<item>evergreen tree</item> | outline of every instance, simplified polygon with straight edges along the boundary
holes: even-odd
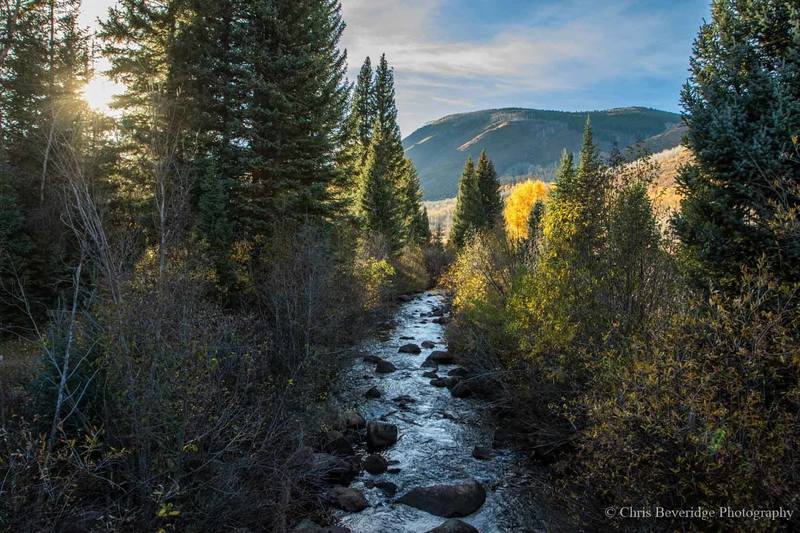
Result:
[[[250,126],[249,139],[255,160],[244,195],[246,210],[245,226],[256,234],[268,232],[270,224],[290,218],[334,215],[344,206],[335,204],[332,192],[343,176],[334,165],[347,103],[347,87],[344,82],[345,55],[338,47],[344,27],[339,0],[322,0],[314,2],[298,2],[294,0],[277,0],[266,2],[254,0],[248,3],[246,36],[244,41],[246,62],[252,66],[250,81],[252,101],[248,102],[247,121]]]
[[[376,121],[372,143],[359,179],[360,187],[358,198],[358,213],[362,228],[369,233],[380,235],[384,238],[391,252],[397,252],[402,245],[403,228],[396,200],[395,188],[392,179],[393,173],[388,155],[392,145],[383,135],[380,123]]]
[[[349,120],[350,127],[353,131],[356,143],[358,156],[358,163],[362,165],[370,145],[376,116],[376,102],[375,87],[373,81],[373,72],[370,58],[367,56],[358,75],[352,98]]]
[[[503,201],[500,192],[500,188],[497,178],[497,174],[494,165],[487,155],[485,151],[482,151],[476,170],[478,182],[481,194],[482,204],[485,218],[484,227],[491,228],[501,222],[503,207]]]
[[[397,123],[397,112],[393,70],[389,65],[384,53],[375,72],[375,114],[377,122],[380,126],[386,140],[389,144],[390,150],[387,155],[390,159],[394,183],[399,187],[399,183],[404,174],[405,158],[400,129]]]
[[[531,210],[528,220],[528,232],[527,241],[529,249],[534,249],[539,240],[542,232],[542,223],[545,210],[545,203],[541,200],[537,200]]]
[[[429,224],[426,211],[422,202],[422,193],[418,176],[411,160],[404,159],[404,171],[399,184],[397,198],[401,221],[403,226],[404,243],[421,245],[429,241],[430,235]]]
[[[452,226],[449,238],[450,244],[458,248],[462,247],[472,235],[483,228],[485,217],[477,175],[472,157],[468,157],[460,180]]]
[[[84,153],[85,129],[90,113],[82,97],[82,90],[90,75],[87,31],[78,24],[80,4],[77,0],[47,0],[8,3],[2,8],[7,22],[13,18],[13,25],[4,27],[0,73],[3,81],[0,90],[0,187],[5,201],[0,203],[0,210],[9,209],[3,215],[6,234],[8,250],[15,249],[13,264],[19,265],[23,258],[19,250],[24,247],[26,291],[33,314],[38,316],[54,306],[60,287],[70,279],[67,267],[75,254],[74,237],[63,224],[64,201],[61,192],[62,178],[54,163],[56,149],[67,140],[88,162],[90,154]],[[0,297],[0,315],[5,314],[7,300]],[[19,314],[18,308],[7,312]]]
[[[800,233],[794,214],[800,204],[800,150],[797,135],[800,130],[800,42],[797,29],[800,19],[796,2],[785,0],[746,2],[715,0],[712,5],[712,20],[701,28],[691,61],[691,78],[683,90],[682,99],[688,125],[687,144],[696,160],[679,174],[678,181],[684,197],[681,212],[673,223],[700,282],[733,287],[743,266],[754,266],[763,254],[769,266],[781,279],[800,281]]]

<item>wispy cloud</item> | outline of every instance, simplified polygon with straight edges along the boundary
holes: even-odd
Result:
[[[343,13],[348,26],[344,39],[352,68],[356,69],[365,55],[376,56],[385,51],[396,70],[401,125],[406,134],[423,122],[447,113],[492,105],[517,105],[541,98],[553,103],[556,93],[586,92],[597,86],[620,81],[620,92],[629,91],[630,105],[650,103],[638,101],[629,81],[646,79],[662,83],[677,103],[677,89],[684,74],[693,33],[701,21],[704,1],[682,0],[694,9],[682,9],[671,2],[614,0],[604,1],[567,0],[530,2],[527,9],[488,11],[483,20],[465,18],[459,4],[484,0],[343,0]],[[584,107],[596,107],[599,103],[588,98]],[[462,32],[450,32],[452,25],[461,25]],[[422,108],[435,114],[422,119]],[[475,37],[470,36],[469,27],[475,28]],[[564,95],[566,100],[574,99],[574,95]]]

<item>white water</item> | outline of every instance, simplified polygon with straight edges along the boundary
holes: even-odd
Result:
[[[443,296],[433,291],[417,296],[399,308],[394,318],[395,328],[381,339],[368,340],[361,348],[364,354],[376,355],[393,363],[399,370],[390,374],[376,374],[373,365],[359,360],[346,374],[340,387],[339,400],[343,407],[355,409],[368,420],[382,420],[399,426],[399,441],[383,454],[392,463],[389,468],[401,468],[400,473],[373,475],[363,472],[351,486],[362,489],[370,504],[369,508],[359,513],[340,513],[341,523],[356,533],[415,533],[428,531],[447,520],[401,504],[397,504],[379,488],[366,488],[364,481],[390,481],[398,486],[397,497],[416,487],[463,482],[473,478],[482,483],[487,493],[486,502],[475,514],[461,519],[474,526],[482,533],[535,531],[544,529],[535,519],[537,513],[531,501],[521,496],[532,475],[520,465],[521,456],[512,450],[498,450],[494,458],[484,461],[472,458],[473,446],[491,446],[494,429],[484,400],[453,398],[447,388],[435,388],[421,375],[432,368],[421,368],[421,364],[432,350],[448,350],[443,340],[443,326],[433,323],[428,313],[445,302]],[[436,342],[438,346],[416,355],[398,353],[398,348],[405,343],[421,344],[425,340]],[[382,398],[366,399],[363,392],[375,385],[382,391]],[[416,400],[403,408],[391,399],[405,394]],[[456,365],[440,365],[438,375],[443,378]]]

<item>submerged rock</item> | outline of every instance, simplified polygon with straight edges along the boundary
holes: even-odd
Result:
[[[419,346],[413,343],[409,343],[404,345],[399,348],[399,353],[418,354],[422,352]]]
[[[384,360],[380,360],[376,366],[376,372],[385,374],[394,372],[398,369],[391,362]]]
[[[450,519],[439,526],[425,533],[479,533],[479,530],[468,524],[458,519]]]
[[[361,491],[357,489],[348,487],[334,487],[325,494],[325,498],[328,502],[342,510],[349,512],[360,512],[367,508],[369,504]]]
[[[392,445],[398,440],[398,429],[396,425],[375,421],[370,421],[367,425],[367,443],[370,450],[378,450],[383,449]]]
[[[374,487],[381,490],[390,497],[394,497],[396,494],[398,488],[397,485],[391,482],[383,480],[374,482]]]
[[[494,454],[492,449],[488,447],[476,446],[473,450],[472,455],[475,459],[482,460],[487,460],[492,458]]]
[[[364,393],[364,396],[368,398],[380,398],[382,394],[381,393],[380,391],[377,387],[373,386]]]
[[[421,343],[422,348],[429,349],[431,349],[435,347],[436,345],[437,344],[432,341],[428,340],[426,340]]]
[[[398,499],[396,503],[401,503],[435,515],[447,518],[468,516],[478,510],[486,500],[486,492],[482,485],[475,480],[455,485],[436,485],[412,490]]]

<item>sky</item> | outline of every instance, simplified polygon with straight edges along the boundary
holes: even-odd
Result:
[[[404,135],[433,120],[449,114],[499,107],[519,107],[580,111],[630,106],[644,106],[671,111],[680,111],[679,91],[686,78],[692,43],[703,20],[709,18],[708,0],[342,0],[343,15],[347,25],[341,45],[348,50],[349,78],[354,80],[366,55],[372,56],[373,64],[383,52],[395,70],[399,122]],[[88,24],[103,14],[115,0],[84,0],[84,19]],[[116,89],[100,81],[92,90],[110,92]]]

